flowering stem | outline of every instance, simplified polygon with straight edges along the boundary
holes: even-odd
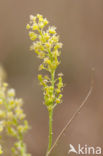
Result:
[[[53,129],[52,125],[53,117],[53,108],[49,113],[49,136],[48,149],[48,153],[50,150],[52,145],[52,141]]]
[[[38,76],[39,82],[40,80],[40,85],[42,85],[44,98],[44,103],[46,106],[48,110],[49,116],[49,136],[47,152],[46,156],[50,152],[52,145],[52,140],[53,132],[52,134],[53,128],[52,129],[53,114],[53,110],[56,105],[61,103],[62,101],[62,90],[63,86],[62,77],[63,76],[62,73],[60,73],[58,74],[56,80],[55,78],[55,74],[56,70],[60,63],[59,58],[59,57],[61,54],[61,53],[60,49],[62,48],[62,44],[59,40],[59,37],[56,32],[56,27],[52,26],[49,26],[48,28],[48,20],[41,15],[39,14],[38,14],[35,16],[31,15],[30,18],[30,24],[27,24],[26,28],[29,30],[29,36],[30,38],[33,42],[30,48],[32,50],[34,50],[37,55],[42,61],[42,62],[39,67],[39,70],[44,70],[48,71],[48,73],[47,75],[43,74],[39,74]],[[46,28],[48,29],[45,29]]]
[[[53,130],[52,121],[53,123],[53,106],[49,111],[49,138],[48,145],[47,156],[52,146],[52,142]],[[55,75],[55,71],[51,72],[51,84],[53,88],[52,95],[53,97],[54,93],[54,81]]]

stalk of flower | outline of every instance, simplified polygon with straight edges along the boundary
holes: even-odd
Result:
[[[60,63],[60,57],[61,53],[60,49],[62,48],[62,44],[59,40],[59,36],[57,35],[56,28],[55,26],[48,26],[48,20],[41,15],[39,14],[38,14],[35,16],[31,15],[30,18],[30,22],[26,27],[29,31],[29,36],[31,41],[32,39],[32,45],[30,46],[30,50],[32,50],[38,55],[36,56],[42,60],[42,61],[39,67],[40,72],[42,70],[48,71],[47,72],[47,74],[40,74],[39,73],[38,78],[40,82],[40,85],[42,85],[43,92],[44,98],[44,103],[46,106],[49,113],[49,138],[47,154],[50,150],[52,145],[52,136],[53,132],[52,128],[53,112],[54,108],[59,104],[62,102],[62,93],[61,93],[63,86],[62,78],[63,74],[62,73],[58,74],[56,74],[56,70]]]

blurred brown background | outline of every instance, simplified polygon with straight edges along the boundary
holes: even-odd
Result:
[[[94,67],[95,69],[95,84],[94,89],[92,95],[84,108],[66,132],[64,137],[61,140],[58,145],[52,153],[51,156],[68,156],[69,145],[70,143],[77,147],[78,143],[82,145],[87,144],[93,146],[103,146],[103,0],[34,0],[0,0],[0,61],[6,69],[8,77],[8,81],[11,86],[16,89],[17,95],[19,97],[23,97],[25,103],[24,107],[27,117],[32,128],[26,136],[25,138],[28,147],[28,151],[32,153],[33,156],[44,156],[46,150],[48,138],[48,115],[47,111],[45,107],[42,103],[43,97],[37,78],[38,69],[39,62],[37,58],[31,53],[29,51],[30,42],[29,41],[27,32],[25,27],[29,20],[29,15],[32,14],[36,15],[37,13],[41,13],[49,20],[52,25],[56,25],[58,33],[61,37],[61,41],[63,42],[64,46],[62,52],[62,63],[59,69],[59,71],[64,73],[64,81],[66,85],[63,92],[64,96],[64,102],[55,109],[54,116],[54,140],[70,118],[73,113],[78,107],[82,101],[86,94],[90,85],[90,80],[91,68]]]

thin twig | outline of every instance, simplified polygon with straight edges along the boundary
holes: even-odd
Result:
[[[58,136],[56,140],[52,146],[50,150],[47,155],[47,156],[51,155],[50,154],[58,143],[61,138],[65,132],[72,122],[76,117],[79,113],[86,103],[88,99],[92,92],[93,88],[93,83],[94,83],[93,79],[92,79],[90,88],[86,96],[81,104],[78,108],[74,113],[71,118],[63,129]],[[92,69],[92,72],[95,72],[94,71],[94,69]],[[93,73],[92,73],[92,77],[93,77]]]

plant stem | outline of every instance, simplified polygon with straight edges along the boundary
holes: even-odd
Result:
[[[53,130],[53,124],[52,126],[53,118],[53,108],[52,106],[51,108],[49,111],[49,135],[48,148],[46,155],[48,155],[49,152],[52,146],[52,142]],[[51,72],[51,84],[53,88],[52,95],[53,97],[54,93],[54,81],[55,75],[55,71]],[[53,106],[54,103],[52,103],[52,105]]]
[[[52,145],[52,141],[53,129],[52,125],[53,117],[53,111],[52,109],[49,113],[49,138],[48,149],[48,153],[50,150]]]
[[[49,111],[49,136],[48,147],[47,151],[46,156],[48,156],[48,154],[51,149],[52,145],[52,141],[53,129],[53,124],[52,126],[53,118],[53,109]]]

